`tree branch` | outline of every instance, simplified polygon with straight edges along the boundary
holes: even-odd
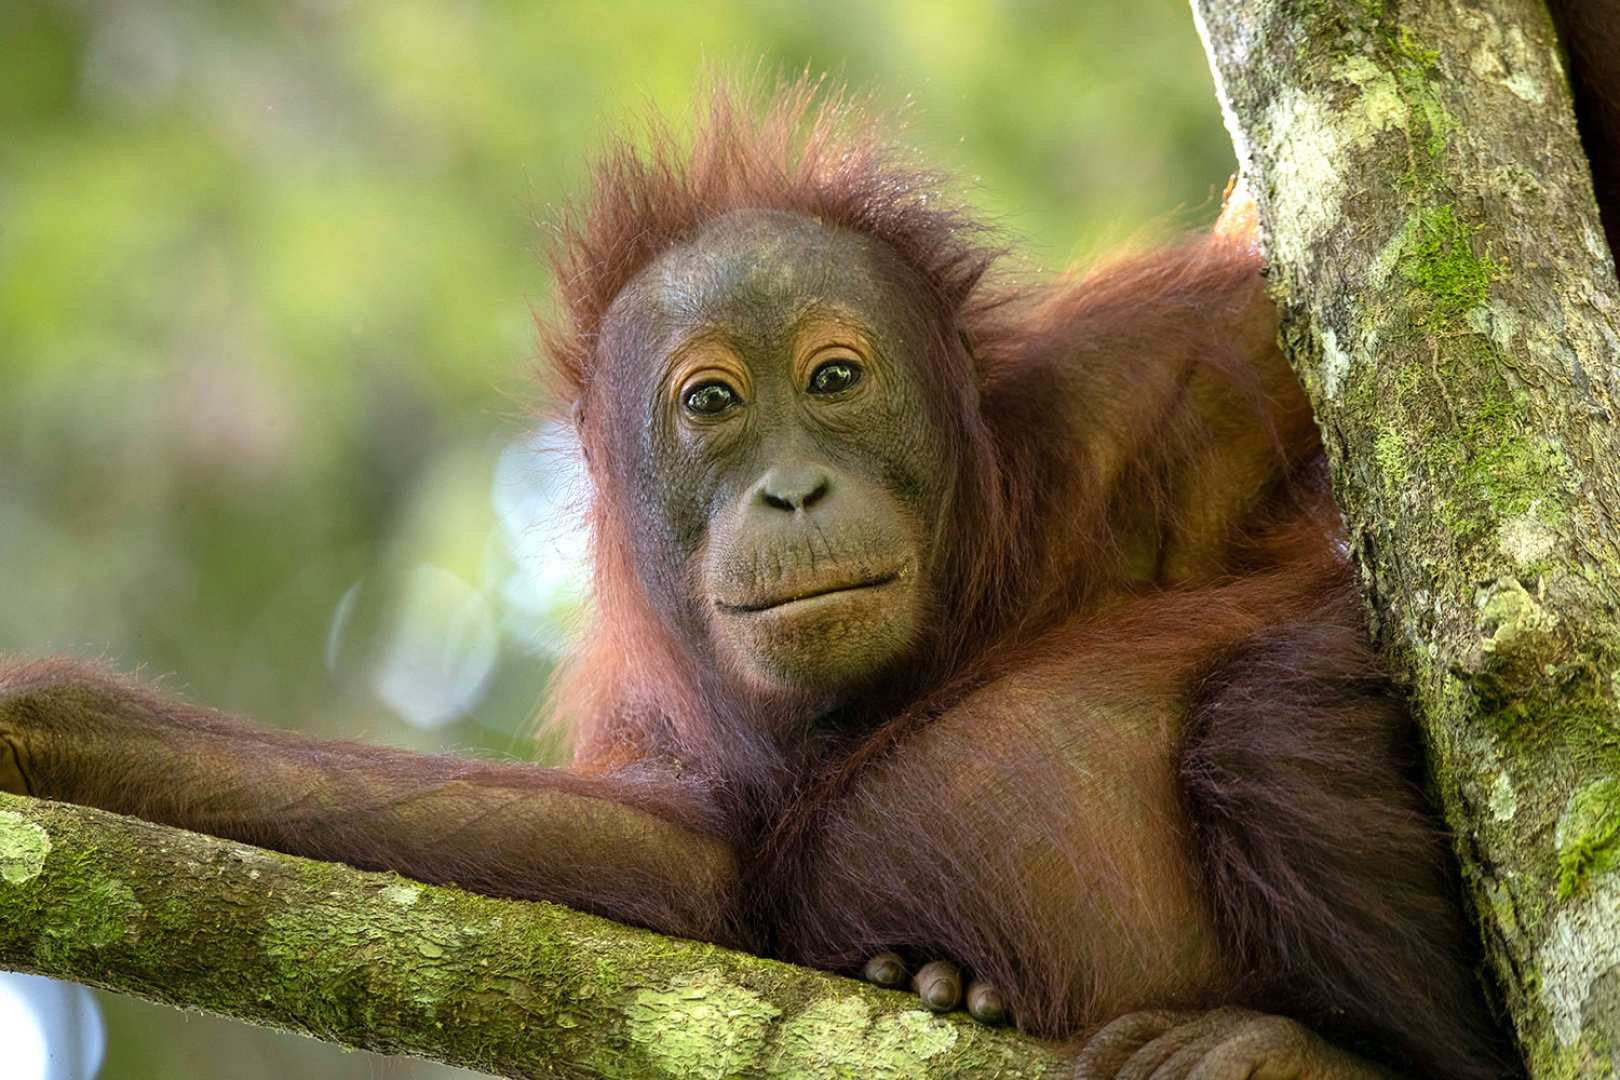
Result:
[[[1013,1033],[923,1011],[914,997],[700,943],[670,939],[549,904],[499,900],[277,853],[77,806],[0,795],[0,966],[84,983],[384,1053],[412,1054],[510,1077],[730,1077],[734,1076],[1007,1077],[1068,1076],[1074,1067],[1056,1048]]]
[[[1425,5],[1333,0],[1193,0],[1241,164],[1256,201],[1284,343],[1313,401],[1379,642],[1407,683],[1429,741],[1432,765],[1491,961],[1535,1076],[1606,1075],[1620,1034],[1620,754],[1620,458],[1614,432],[1620,409],[1620,292],[1600,228],[1553,29],[1540,0],[1436,0]]]

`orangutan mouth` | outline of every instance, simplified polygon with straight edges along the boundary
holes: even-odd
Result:
[[[900,576],[897,571],[851,583],[819,586],[757,602],[731,604],[716,600],[716,607],[730,614],[756,614],[785,608],[802,603],[882,588],[898,580]]]

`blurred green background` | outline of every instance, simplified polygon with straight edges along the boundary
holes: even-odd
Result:
[[[580,603],[577,471],[532,419],[532,312],[550,304],[536,221],[582,183],[594,143],[648,107],[683,117],[705,70],[826,71],[893,104],[912,101],[910,139],[959,176],[966,197],[1051,269],[1212,218],[1232,161],[1191,19],[1180,0],[613,4],[306,0],[250,4],[0,0],[0,651],[65,652],[103,659],[196,699],[302,730],[429,749],[540,757],[529,733],[537,702]],[[0,1037],[9,1065],[44,1038],[50,1063],[20,1079],[86,1077],[104,1023],[104,1077],[443,1077],[454,1069],[339,1051],[309,1040],[16,978],[0,983]]]

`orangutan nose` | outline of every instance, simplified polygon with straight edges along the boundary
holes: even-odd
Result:
[[[826,471],[817,466],[771,468],[765,473],[756,486],[756,499],[768,507],[789,512],[807,511],[826,496],[830,489],[830,479]]]

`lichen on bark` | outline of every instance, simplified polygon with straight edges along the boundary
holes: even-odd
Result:
[[[381,1052],[415,1054],[509,1077],[796,1077],[905,1078],[995,1075],[1011,1078],[1069,1076],[1073,1066],[1058,1049],[1012,1032],[921,1010],[916,997],[707,945],[663,937],[549,904],[500,900],[280,854],[80,807],[0,795],[0,967],[64,978]]]
[[[1614,264],[1603,244],[1556,41],[1545,9],[1535,0],[1444,0],[1429,5],[1368,0],[1194,0],[1229,126],[1262,223],[1262,248],[1282,318],[1282,340],[1314,404],[1378,642],[1408,689],[1426,734],[1436,787],[1453,830],[1489,959],[1536,1076],[1610,1075],[1619,1046],[1620,876],[1613,797],[1620,782],[1620,460],[1613,433],[1620,397],[1620,334]]]

